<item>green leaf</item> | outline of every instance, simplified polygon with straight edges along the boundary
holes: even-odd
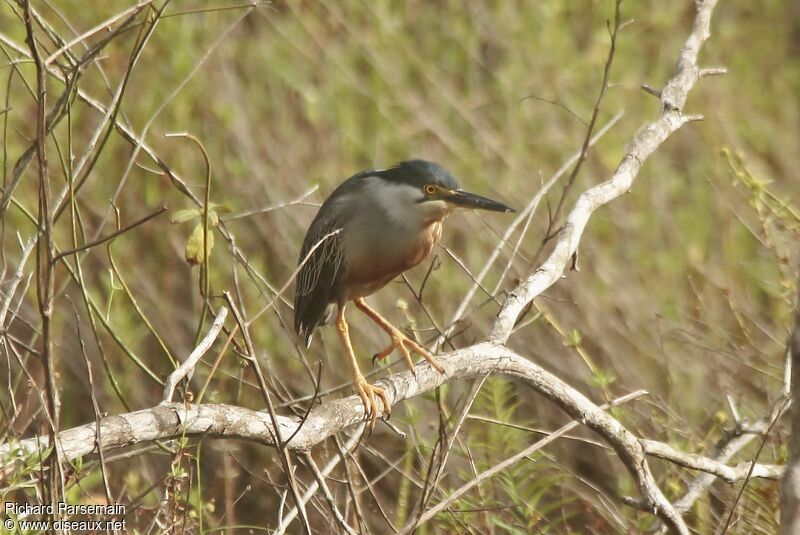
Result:
[[[174,212],[170,220],[171,224],[175,224],[187,222],[195,218],[200,216],[201,213],[199,209],[186,209]]]
[[[611,385],[617,378],[609,371],[605,371],[598,368],[594,372],[590,381],[595,387],[600,388],[605,388]]]
[[[196,225],[186,244],[185,251],[185,259],[191,266],[203,264],[204,260],[203,256],[204,238],[203,225],[202,222]],[[209,231],[207,239],[207,256],[209,256],[214,246],[214,233]]]
[[[579,330],[573,329],[568,333],[566,341],[566,345],[569,347],[576,347],[580,345],[582,340],[582,334]]]

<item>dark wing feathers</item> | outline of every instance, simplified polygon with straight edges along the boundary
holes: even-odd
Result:
[[[329,304],[337,298],[337,287],[343,271],[344,259],[340,234],[329,235],[339,229],[331,203],[326,201],[312,223],[305,237],[298,262],[301,266],[297,279],[294,307],[295,320],[294,325],[296,333],[300,336],[308,348],[315,328],[327,319]]]

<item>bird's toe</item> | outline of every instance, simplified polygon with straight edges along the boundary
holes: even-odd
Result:
[[[365,410],[365,416],[370,419],[369,427],[370,435],[374,429],[381,409],[378,404],[378,398],[382,402],[382,409],[388,418],[391,413],[391,406],[385,389],[367,383],[365,379],[362,377],[356,379],[355,384],[356,393],[360,396]]]
[[[408,349],[420,355],[435,369],[440,373],[444,373],[444,369],[438,362],[434,356],[429,351],[419,344],[412,340],[406,337],[404,341],[404,346],[408,346]]]

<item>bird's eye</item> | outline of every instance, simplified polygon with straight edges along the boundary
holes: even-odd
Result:
[[[437,190],[436,186],[432,184],[429,184],[425,186],[424,190],[426,194],[431,195],[435,194]]]

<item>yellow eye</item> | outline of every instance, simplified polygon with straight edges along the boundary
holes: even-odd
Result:
[[[425,186],[424,190],[426,194],[431,195],[436,194],[437,190],[436,186],[432,184],[429,184]]]

